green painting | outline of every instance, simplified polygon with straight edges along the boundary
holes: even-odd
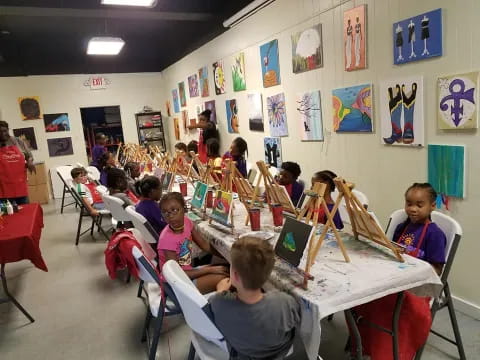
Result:
[[[440,195],[462,198],[464,197],[464,182],[465,160],[465,146],[439,145],[428,145],[428,181]]]
[[[233,63],[232,68],[232,72],[233,88],[235,92],[240,91],[246,90],[245,70],[244,53],[242,52],[235,56],[235,57],[234,65]]]

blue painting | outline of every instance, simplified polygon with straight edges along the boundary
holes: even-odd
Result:
[[[280,72],[278,40],[276,39],[260,46],[260,53],[262,73],[263,85],[265,88],[281,84]]]
[[[393,57],[395,65],[416,61],[423,60],[428,58],[441,56],[443,54],[442,43],[442,9],[436,9],[398,22],[393,24]]]
[[[235,98],[230,100],[226,100],[226,110],[227,120],[228,132],[231,133],[239,133],[239,126],[238,111],[236,102]]]
[[[332,90],[333,112],[333,129],[337,132],[373,132],[372,119],[372,85],[368,84],[360,85]]]
[[[179,100],[178,93],[177,89],[173,89],[172,91],[172,95],[174,107],[174,111],[175,113],[179,113],[180,111]]]
[[[428,145],[428,181],[440,195],[462,198],[464,197],[464,184],[465,150],[464,146],[440,145]]]

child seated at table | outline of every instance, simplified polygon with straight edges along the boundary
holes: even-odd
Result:
[[[71,170],[72,184],[74,189],[81,198],[85,206],[91,215],[95,216],[99,215],[98,210],[104,209],[105,207],[100,194],[95,190],[96,184],[92,183],[95,197],[95,200],[93,196],[89,186],[87,186],[88,182],[88,174],[85,168],[81,167],[78,167]]]
[[[228,269],[224,266],[218,266],[208,265],[196,268],[192,267],[192,240],[203,250],[210,253],[218,254],[208,241],[205,241],[196,230],[191,220],[185,215],[186,209],[186,204],[182,195],[177,192],[170,192],[162,197],[160,204],[162,215],[168,225],[163,230],[160,235],[157,247],[160,261],[160,268],[168,260],[176,260],[202,294],[205,294],[214,291],[218,282],[228,276]]]
[[[140,170],[140,164],[137,162],[130,161],[125,164],[124,169],[125,172],[127,177],[128,186],[129,190],[135,194],[135,196],[139,197],[141,193],[138,193],[135,185],[136,181],[140,176],[141,175]]]
[[[217,286],[218,293],[209,299],[215,323],[227,341],[234,359],[283,359],[292,346],[296,330],[300,327],[301,315],[299,303],[289,294],[275,290],[264,293],[262,288],[271,274],[275,261],[274,250],[270,243],[262,239],[246,236],[234,242],[231,251],[231,257],[230,278],[223,279]]]
[[[190,163],[193,159],[191,155],[190,156],[190,152],[192,152],[196,154],[198,153],[198,142],[195,140],[191,140],[187,145],[187,151],[186,160]]]
[[[164,219],[163,219],[158,201],[161,199],[162,191],[160,180],[154,176],[146,176],[136,184],[137,190],[141,197],[140,201],[136,206],[136,211],[145,217],[156,232],[158,236],[167,224]]]
[[[296,206],[299,200],[303,193],[304,189],[304,184],[297,180],[301,173],[301,168],[297,163],[288,161],[282,163],[280,173],[278,177],[278,183],[286,188],[287,191],[294,206]]]
[[[325,201],[330,212],[331,212],[334,207],[334,202],[330,194],[335,190],[335,184],[333,180],[338,176],[330,170],[324,170],[322,171],[316,172],[313,176],[311,181],[313,186],[315,182],[319,182],[326,185],[324,196]],[[334,216],[333,221],[337,229],[340,230],[344,228],[344,225],[339,212],[338,209]],[[318,221],[326,225],[327,217],[322,206],[319,211]]]
[[[120,199],[124,202],[123,206],[124,208],[131,205],[135,205],[138,201],[134,194],[131,193],[128,189],[128,184],[126,175],[124,171],[120,169],[116,168],[110,168],[107,173],[107,185],[109,192],[110,196],[116,197]]]
[[[220,146],[219,142],[217,138],[211,138],[206,141],[207,152],[207,156],[208,160],[213,160],[214,172],[217,176],[221,176],[222,157],[220,155]]]
[[[245,155],[246,153],[248,157],[248,146],[246,141],[240,137],[236,137],[232,142],[229,151],[225,153],[222,157],[222,161],[227,159],[231,159],[236,162],[236,167],[242,176],[246,178],[247,176],[247,169]]]

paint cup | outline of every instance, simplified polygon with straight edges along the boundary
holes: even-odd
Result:
[[[153,165],[152,162],[148,162],[146,165],[146,168],[149,173],[152,173],[153,169]]]
[[[259,231],[260,229],[260,209],[258,208],[251,208],[253,209],[249,209],[249,214],[251,229],[253,231]]]
[[[271,207],[272,212],[273,216],[273,220],[274,226],[282,226],[283,224],[283,208],[281,204],[272,204]]]
[[[207,193],[206,200],[206,204],[207,208],[212,208],[213,206],[213,191],[211,190],[210,189]]]
[[[182,195],[183,196],[187,196],[187,183],[185,182],[181,182],[183,183],[179,183],[180,191]]]

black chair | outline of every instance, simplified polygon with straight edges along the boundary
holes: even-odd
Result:
[[[73,168],[73,166],[69,165],[66,165],[62,166],[58,166],[56,169],[57,174],[62,182],[63,184],[63,189],[61,207],[61,212],[63,215],[63,209],[68,206],[75,205],[77,208],[77,203],[75,200],[71,203],[65,204],[65,197],[67,194],[71,194],[70,188],[71,184],[70,185],[71,179],[71,175],[70,173]]]

